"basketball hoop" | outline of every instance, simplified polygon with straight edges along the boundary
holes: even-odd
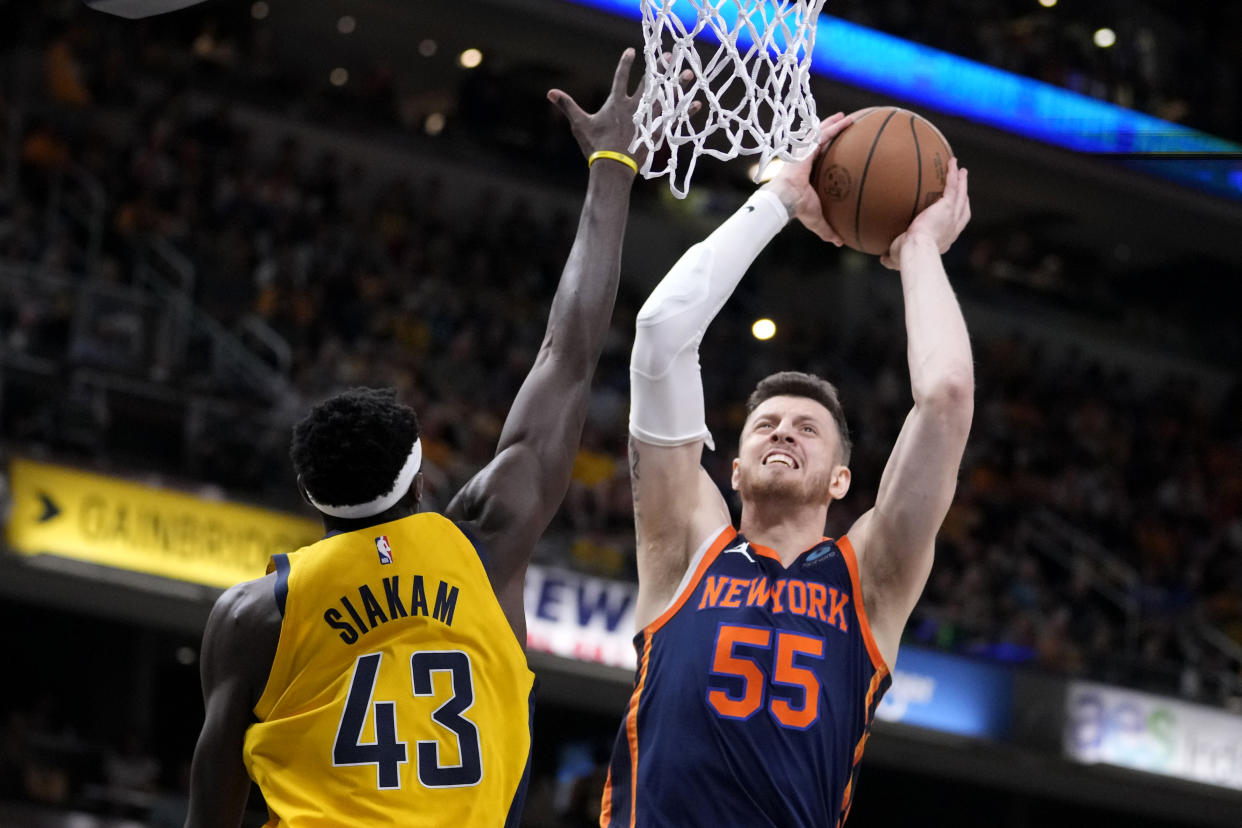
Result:
[[[641,0],[645,48],[644,94],[635,117],[636,135],[630,150],[646,147],[648,154],[640,172],[647,178],[669,175],[671,192],[679,198],[685,198],[698,159],[702,154],[724,161],[743,155],[758,155],[759,171],[776,156],[788,161],[802,160],[816,148],[818,119],[808,83],[817,20],[825,0]],[[705,122],[697,128],[690,120],[690,105],[696,98],[702,101]],[[698,52],[696,36],[717,41],[714,51]],[[686,68],[693,72],[693,80],[684,90],[679,77]],[[688,156],[679,176],[679,156]]]

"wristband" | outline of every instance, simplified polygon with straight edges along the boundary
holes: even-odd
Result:
[[[592,153],[588,158],[588,167],[591,167],[598,159],[609,159],[620,163],[628,167],[636,174],[640,171],[634,159],[622,153],[608,150],[600,150]]]

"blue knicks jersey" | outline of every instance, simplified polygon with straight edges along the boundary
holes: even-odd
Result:
[[[786,570],[773,551],[750,543],[730,526],[701,552],[669,609],[635,636],[638,659],[635,687],[612,755],[601,817],[602,828],[705,827],[824,828],[844,824],[856,785],[856,775],[875,710],[892,680],[873,639],[861,601],[857,563],[849,539],[826,540],[804,553]]]

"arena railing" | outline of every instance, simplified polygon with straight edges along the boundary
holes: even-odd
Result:
[[[297,393],[288,379],[293,356],[290,346],[279,334],[257,318],[243,322],[249,340],[264,347],[270,360],[247,346],[246,342],[196,305],[193,298],[197,275],[192,262],[165,238],[152,234],[141,243],[139,261],[135,271],[136,283],[160,298],[169,308],[160,342],[162,369],[170,378],[188,365],[192,339],[197,336],[206,341],[209,358],[208,373],[226,384],[236,383],[243,389],[272,402],[288,399]]]
[[[199,454],[210,449],[212,436],[229,419],[248,422],[256,440],[275,433],[286,439],[290,407],[280,394],[293,393],[287,379],[245,347],[238,338],[191,305],[187,297],[169,288],[139,288],[75,276],[24,263],[0,262],[0,306],[14,309],[0,318],[12,323],[0,328],[0,418],[7,438],[101,457],[115,453],[119,430],[110,426],[133,410],[162,425],[165,437],[192,469]],[[53,338],[41,333],[49,328],[60,332]],[[178,352],[168,343],[171,336],[182,350]]]
[[[1029,541],[1032,548],[1071,572],[1084,562],[1090,563],[1094,576],[1092,590],[1118,609],[1126,619],[1126,647],[1131,652],[1137,648],[1140,613],[1136,592],[1141,580],[1137,571],[1114,553],[1047,507],[1038,506],[1032,509],[1027,517],[1030,522]]]
[[[1037,532],[1030,538],[1032,547],[1069,569],[1078,559],[1092,562],[1094,572],[1101,576],[1092,589],[1126,614],[1126,644],[1121,656],[1130,674],[1163,673],[1187,695],[1205,696],[1213,689],[1207,685],[1215,684],[1221,698],[1242,698],[1242,646],[1221,630],[1209,623],[1193,610],[1173,620],[1173,632],[1183,649],[1197,657],[1198,663],[1172,665],[1154,661],[1142,654],[1140,638],[1146,617],[1137,593],[1144,583],[1137,570],[1114,551],[1106,548],[1095,539],[1046,507],[1035,507],[1029,515]],[[1204,653],[1212,653],[1224,666],[1219,669],[1205,667]]]

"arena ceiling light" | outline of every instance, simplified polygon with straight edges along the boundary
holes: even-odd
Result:
[[[751,330],[754,337],[759,340],[763,341],[770,340],[776,334],[776,325],[773,320],[766,318],[760,318],[753,323]]]

